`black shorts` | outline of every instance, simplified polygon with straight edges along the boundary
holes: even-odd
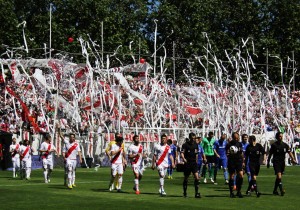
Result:
[[[253,175],[257,176],[259,174],[260,168],[260,164],[258,163],[253,163],[249,162],[249,168],[251,176]]]
[[[188,176],[192,173],[194,174],[198,172],[198,165],[196,161],[192,161],[194,162],[189,162],[184,164],[184,175],[187,176]]]
[[[235,173],[237,173],[243,170],[243,161],[241,160],[228,160],[228,171],[230,174]]]
[[[276,176],[278,173],[283,173],[285,169],[285,162],[280,162],[282,161],[278,162],[274,162],[273,165],[274,171]]]
[[[215,161],[215,156],[214,155],[212,156],[206,156],[207,161],[206,164],[211,163],[213,163],[214,165]]]

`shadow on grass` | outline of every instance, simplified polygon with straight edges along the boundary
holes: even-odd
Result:
[[[45,183],[41,180],[33,180],[29,179],[31,180],[26,180],[25,178],[21,179],[22,178],[10,178],[7,180],[20,182],[20,184],[31,183],[42,183],[40,184]]]
[[[229,194],[229,189],[217,189],[214,191],[219,191],[224,192],[228,191]]]
[[[279,197],[283,197],[279,195],[274,195],[271,193],[261,193],[261,196],[266,196]],[[256,198],[255,192],[252,193],[255,193],[251,196],[255,196]]]
[[[13,181],[21,181],[22,179],[18,177],[17,178],[7,177],[8,180]]]
[[[140,194],[147,195],[157,195],[157,196],[162,198],[166,197],[167,198],[174,197],[179,198],[177,197],[182,197],[184,196],[176,195],[169,195],[167,194],[166,196],[162,196],[158,193],[150,192],[143,192]],[[131,194],[136,194],[134,192]]]
[[[63,185],[48,185],[48,188],[59,189],[68,190],[72,190]]]
[[[45,182],[41,180],[27,180],[23,179],[24,182],[29,183],[41,183],[41,184]]]
[[[201,197],[214,198],[219,198],[217,197],[221,198],[223,197],[224,198],[228,197],[229,198],[230,197],[228,193],[228,195],[206,195]]]
[[[106,188],[103,188],[99,189],[91,189],[92,191],[97,192],[104,192],[114,194],[130,194],[134,195],[135,193],[134,191],[130,192],[126,191],[117,192],[116,190],[110,191]],[[183,196],[174,195],[160,196],[160,194],[159,193],[149,192],[143,192],[140,194],[145,195],[157,195],[157,196],[162,198],[165,197],[174,197],[179,198],[177,197],[181,197]]]
[[[207,195],[202,197],[228,197],[229,199],[230,195],[229,197],[229,192],[228,190],[228,195]],[[256,197],[256,195],[254,191],[251,195],[243,195],[243,198],[247,198],[250,197],[248,198],[252,197]],[[274,196],[273,194],[269,193],[261,193],[261,196]],[[223,191],[221,190],[215,190],[218,191]],[[277,196],[280,197],[282,196]],[[239,197],[234,197],[237,198]],[[235,194],[236,196],[236,193]]]
[[[106,188],[103,188],[99,189],[91,189],[92,191],[97,192],[111,192]]]
[[[130,194],[130,193],[126,191],[122,191],[122,190],[119,192],[117,192],[117,190],[110,191],[106,188],[102,188],[100,189],[91,189],[92,191],[97,192],[105,192],[110,193],[125,194]]]
[[[13,178],[10,176],[1,176],[0,179],[6,179],[13,180],[17,178]],[[19,179],[18,177],[17,179]]]

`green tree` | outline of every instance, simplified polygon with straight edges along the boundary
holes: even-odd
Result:
[[[183,69],[191,69],[193,74],[205,76],[204,68],[197,62],[196,57],[205,60],[207,46],[212,55],[208,58],[215,56],[221,60],[231,75],[235,75],[235,69],[228,64],[225,49],[233,56],[244,46],[242,40],[248,39],[255,44],[255,49],[247,48],[252,55],[254,62],[258,64],[255,69],[251,69],[251,73],[259,78],[261,71],[266,72],[267,53],[268,49],[268,73],[274,83],[286,83],[291,79],[292,69],[284,69],[283,82],[280,73],[280,59],[273,57],[277,56],[281,58],[284,67],[298,67],[298,63],[290,61],[293,54],[296,61],[300,60],[300,26],[299,1],[254,0],[250,1],[240,0],[184,0],[101,0],[97,1],[91,0],[16,0],[8,1],[0,0],[0,18],[1,22],[0,29],[0,54],[5,58],[8,45],[10,50],[14,47],[19,47],[24,45],[22,26],[17,27],[21,22],[26,21],[25,31],[29,54],[22,50],[15,52],[25,57],[45,58],[49,56],[50,34],[50,4],[52,12],[51,46],[54,50],[51,55],[59,53],[64,55],[68,54],[72,57],[74,62],[83,62],[85,58],[81,54],[80,36],[85,40],[93,40],[96,44],[93,48],[101,55],[102,51],[101,44],[102,38],[104,49],[104,62],[107,55],[112,55],[118,47],[118,52],[115,57],[111,57],[110,66],[120,66],[119,58],[123,65],[133,63],[131,54],[135,54],[136,59],[140,56],[146,57],[147,61],[153,64],[153,57],[148,57],[154,54],[154,41],[157,39],[157,56],[165,56],[165,50],[168,57],[166,65],[169,74],[173,74],[173,42],[175,46],[176,68],[176,77],[180,78]],[[215,69],[213,65],[205,63],[209,70],[211,78],[214,78]],[[73,38],[74,42],[68,43],[69,36]],[[154,35],[156,24],[157,22],[157,37]],[[103,24],[103,38],[101,32],[102,22]],[[46,45],[48,52],[43,51]],[[131,42],[132,50],[128,48]],[[159,57],[156,63],[159,67]]]
[[[277,56],[281,58],[284,64],[282,65],[285,67],[292,67],[291,61],[288,66],[287,60],[288,57],[292,58],[292,51],[294,51],[295,61],[298,61],[300,58],[299,50],[300,44],[299,40],[300,30],[300,12],[299,14],[300,5],[299,1],[292,0],[287,2],[283,1],[260,1],[259,10],[261,22],[260,26],[261,32],[259,36],[259,42],[257,43],[257,47],[260,51],[259,58],[259,63],[265,63],[266,51],[268,48],[269,59],[269,75],[271,79],[277,83],[281,83],[280,66],[280,60],[272,56]],[[292,74],[291,69],[287,70],[285,69],[286,76],[285,81],[286,82],[290,79]],[[299,73],[298,76],[299,79]]]
[[[187,58],[193,59],[193,55],[198,56],[205,56],[207,52],[204,48],[207,48],[208,38],[212,47],[211,51],[218,57],[222,59],[226,59],[224,49],[231,49],[242,43],[241,41],[242,37],[246,40],[249,36],[255,39],[259,33],[258,23],[259,23],[257,4],[252,2],[239,1],[203,0],[188,0],[184,1],[176,0],[162,0],[152,6],[158,8],[151,14],[153,19],[157,19],[159,36],[158,34],[158,40],[162,43],[166,41],[167,51],[168,55],[172,55],[172,42],[175,42],[176,50],[176,57]],[[181,74],[180,70],[186,68],[190,63],[185,59],[178,62],[176,67],[179,71],[178,74]],[[194,68],[199,70],[198,74],[203,76],[204,70],[194,61]],[[149,23],[149,27],[148,32],[153,31],[154,25]],[[165,40],[172,30],[173,34]],[[211,72],[215,70],[212,67]]]
[[[98,44],[97,50],[101,51],[101,23],[103,23],[103,38],[104,52],[112,54],[116,50],[118,46],[123,45],[120,49],[119,53],[124,54],[130,54],[129,43],[132,42],[132,52],[138,52],[140,37],[142,40],[142,49],[148,50],[143,39],[141,30],[143,22],[147,14],[147,8],[143,1],[133,1],[127,0],[123,1],[117,0],[104,0],[100,1],[86,0],[82,1],[66,0],[64,1],[55,1],[54,3],[55,11],[53,15],[54,16],[57,30],[56,35],[58,37],[59,45],[64,44],[66,50],[71,50],[70,46],[67,42],[67,37],[71,36],[77,39],[82,36],[86,41],[90,38]],[[125,64],[133,62],[130,56],[121,57]],[[112,60],[112,65],[116,65],[118,64],[116,60]],[[74,52],[80,52],[76,47]],[[79,42],[73,44],[79,46]],[[56,46],[59,50],[59,46]]]
[[[19,47],[21,45],[20,38],[22,35],[22,31],[17,27],[18,23],[19,23],[16,15],[13,11],[14,11],[14,3],[11,1],[7,1],[1,0],[0,3],[1,12],[0,13],[0,21],[1,19],[0,29],[1,33],[0,34],[0,54],[6,52],[6,46],[15,46]],[[8,55],[2,55],[5,57]]]

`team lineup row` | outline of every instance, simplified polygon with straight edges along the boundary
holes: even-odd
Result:
[[[242,142],[237,132],[232,133],[231,140],[228,142],[226,134],[222,134],[219,140],[215,140],[213,132],[209,132],[208,137],[196,137],[195,133],[190,133],[177,156],[176,141],[167,140],[167,136],[163,134],[160,139],[160,144],[156,144],[153,150],[152,169],[157,169],[159,177],[159,194],[165,197],[164,180],[166,175],[172,179],[172,172],[175,167],[177,160],[180,159],[183,163],[184,178],[183,185],[183,197],[187,196],[188,179],[190,174],[194,174],[195,198],[202,198],[199,189],[200,170],[203,163],[202,175],[206,184],[206,172],[208,169],[210,181],[216,184],[217,171],[221,167],[224,172],[224,178],[229,187],[230,197],[243,197],[241,191],[243,180],[244,172],[247,172],[249,185],[246,194],[250,194],[250,189],[254,189],[258,198],[261,194],[258,189],[256,180],[259,173],[261,156],[263,156],[264,162],[266,162],[266,158],[264,149],[261,144],[256,142],[255,136],[250,136],[248,141],[248,135],[242,134]],[[109,185],[110,192],[116,184],[117,192],[121,192],[124,168],[127,164],[127,158],[130,161],[134,176],[134,190],[136,194],[140,194],[139,184],[143,175],[143,159],[147,157],[138,135],[133,135],[133,143],[129,147],[126,154],[123,139],[120,135],[116,134],[115,141],[111,141],[106,149],[106,153],[111,161],[111,179]],[[283,142],[283,136],[281,132],[276,133],[276,142],[272,144],[267,161],[267,166],[270,166],[271,157],[273,157],[273,165],[276,175],[276,179],[273,194],[278,195],[278,186],[283,197],[285,191],[281,181],[285,166],[285,154],[289,153],[292,163],[297,163],[287,144]],[[69,140],[64,140],[63,156],[65,164],[65,185],[71,189],[75,186],[75,175],[78,156],[81,164],[82,160],[80,146],[76,141],[74,134],[70,134]],[[14,138],[10,150],[12,155],[13,169],[13,176],[16,177],[21,164],[20,174],[22,178],[30,179],[31,167],[31,155],[33,150],[30,146],[29,141],[24,140],[23,145],[18,144]],[[43,164],[45,184],[50,182],[50,176],[53,169],[53,154],[57,152],[55,147],[51,142],[51,138],[48,134],[39,149]],[[233,193],[235,186],[237,191],[236,195]]]

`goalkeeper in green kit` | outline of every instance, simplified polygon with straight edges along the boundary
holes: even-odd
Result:
[[[213,138],[214,134],[213,132],[209,132],[208,135],[208,137],[204,137],[201,143],[202,147],[203,147],[204,153],[206,157],[207,161],[204,167],[203,166],[202,176],[204,179],[204,183],[207,183],[206,177],[206,173],[207,169],[208,169],[210,181],[213,183],[214,183],[214,181],[213,176],[214,178],[213,172],[214,174],[215,160],[214,147],[215,139]]]

